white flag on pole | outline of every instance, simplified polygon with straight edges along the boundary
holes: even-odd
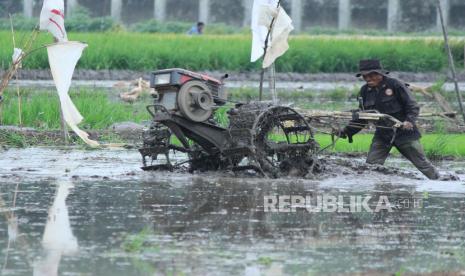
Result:
[[[44,30],[49,31],[59,42],[68,41],[64,23],[65,17],[64,0],[44,0],[44,1],[40,16],[40,30]]]
[[[279,6],[277,13],[274,25],[271,34],[271,40],[268,47],[266,55],[263,62],[263,68],[267,68],[273,64],[275,60],[284,54],[289,48],[288,40],[290,32],[294,30],[291,19],[283,8]]]
[[[90,146],[97,147],[100,143],[89,139],[89,135],[85,132],[79,129],[77,125],[84,119],[70,98],[68,93],[70,88],[75,67],[81,56],[83,51],[87,46],[87,44],[76,42],[62,42],[51,45],[47,47],[49,62],[52,74],[59,96],[64,119],[65,121],[76,134],[85,142]]]
[[[265,27],[261,19],[264,10],[265,12],[271,8],[276,8],[279,0],[254,0],[252,12],[252,22],[251,27],[253,35],[251,57],[251,62],[255,62],[263,56],[266,37],[268,32],[269,27],[271,23],[271,20],[269,20],[269,24]]]
[[[266,38],[273,19],[275,19],[272,31],[270,34],[268,42],[267,54],[264,58],[263,68],[269,67],[275,60],[286,52],[290,48],[287,41],[290,33],[294,29],[291,18],[287,14],[285,10],[281,6],[277,8],[278,0],[254,0],[254,4],[252,14],[252,26],[253,38],[252,45],[251,62],[254,62],[264,55],[264,51]]]

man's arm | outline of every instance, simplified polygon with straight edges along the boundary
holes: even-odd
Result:
[[[418,117],[420,113],[420,108],[413,95],[409,88],[407,87],[403,84],[399,84],[397,88],[398,92],[397,94],[401,103],[403,107],[403,109],[406,115],[406,119],[404,123],[404,127],[408,129],[413,129],[413,127],[416,123]]]
[[[352,143],[353,141],[353,136],[360,132],[363,129],[368,125],[368,121],[359,119],[352,119],[346,127],[345,127],[341,136],[341,138],[346,138],[343,136],[345,136],[349,139],[349,143]]]
[[[353,143],[353,136],[358,133],[368,125],[368,121],[357,118],[357,114],[358,113],[354,112],[354,117],[349,123],[343,130],[340,136],[342,138],[346,138],[346,136],[349,140],[349,143]],[[363,103],[363,87],[359,95],[361,95],[359,105],[359,111],[360,111],[364,110]]]

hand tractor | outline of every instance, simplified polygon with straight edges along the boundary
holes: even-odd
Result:
[[[150,87],[155,89],[154,104],[146,107],[153,119],[151,126],[143,135],[143,147],[139,151],[143,156],[143,170],[172,170],[182,164],[188,164],[190,171],[208,171],[212,170],[251,171],[272,178],[288,175],[296,175],[303,176],[314,173],[322,169],[316,155],[320,145],[315,141],[313,131],[307,120],[297,111],[287,106],[278,106],[265,102],[237,103],[228,105],[224,81],[228,76],[218,79],[181,69],[167,69],[151,73]],[[172,151],[181,152],[187,155],[187,161],[173,165],[168,154]],[[228,123],[221,125],[217,118],[218,113],[226,114]],[[159,163],[162,156],[165,156],[163,164]]]

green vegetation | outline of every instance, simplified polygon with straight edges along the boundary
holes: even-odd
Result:
[[[123,27],[118,24],[110,17],[92,17],[89,13],[82,9],[78,9],[74,15],[66,20],[66,30],[69,32],[99,32],[122,29]],[[13,26],[16,31],[31,31],[37,26],[38,22],[38,18],[27,18],[20,15],[15,15],[13,18]],[[0,21],[0,30],[5,30],[10,31],[11,26],[9,18],[2,18]]]
[[[82,6],[78,6],[71,16],[66,19],[66,27],[69,31],[78,32],[97,32],[108,31],[117,29],[135,32],[154,33],[169,33],[184,34],[196,22],[175,21],[161,22],[151,19],[128,25],[123,25],[115,20],[111,17],[94,17],[88,9]],[[435,30],[406,32],[397,32],[393,33],[382,29],[355,29],[339,30],[338,28],[318,27],[311,27],[301,31],[301,35],[345,35],[384,36],[388,37],[397,36],[414,36],[419,37],[436,36],[440,36],[443,34]],[[222,23],[208,23],[205,29],[206,34],[242,34],[250,32],[249,26],[244,27],[240,27],[233,25],[229,25]],[[15,30],[28,31],[35,27],[38,21],[38,18],[27,18],[20,14],[13,14]],[[10,30],[10,23],[8,18],[0,18],[0,30]],[[450,29],[448,33],[452,36],[465,36],[465,32],[460,29]]]
[[[150,120],[150,115],[146,112],[145,105],[152,103],[150,95],[143,95],[140,100],[132,104],[122,102],[115,93],[110,93],[104,90],[73,89],[70,94],[73,100],[85,119],[80,126],[86,130],[105,130],[115,123],[130,121],[140,123]],[[28,136],[6,131],[0,131],[0,145],[19,147],[25,147],[37,144],[53,144],[62,138],[58,131],[60,127],[59,103],[56,91],[49,91],[21,90],[22,118],[23,126],[30,127],[48,132],[56,132],[52,137],[45,135],[38,135],[41,137]],[[426,152],[431,159],[437,159],[446,155],[448,156],[465,157],[465,135],[444,134],[444,123],[438,122],[435,129],[435,134],[426,134],[422,140]],[[336,89],[336,92],[330,92],[318,96],[319,102],[305,102],[301,99],[312,99],[315,94],[310,91],[287,92],[287,97],[285,91],[280,91],[280,98],[297,102],[299,107],[332,110],[352,109],[356,104],[344,107],[339,101],[332,103],[331,98],[336,97],[332,94],[348,95]],[[5,96],[5,100],[0,106],[0,125],[19,125],[18,110],[18,99],[15,91],[7,90]],[[345,140],[339,140],[335,147],[335,152],[357,152],[362,153],[368,151],[372,138],[372,134],[360,134],[354,137],[354,143],[350,144]],[[230,94],[231,98],[244,101],[245,98],[256,99],[255,90],[251,89],[233,89]],[[233,105],[229,105],[219,109],[215,115],[218,122],[223,126],[228,126],[227,109]],[[327,135],[317,135],[317,140],[323,148],[331,144],[331,137]],[[111,134],[103,134],[99,136],[99,140],[116,142],[119,138],[108,136]],[[329,100],[329,103],[325,103],[324,99]]]
[[[4,130],[0,130],[0,146],[22,148],[39,145],[46,146],[50,146],[59,145],[63,143],[61,136],[61,133],[57,135],[51,135],[51,133],[40,133],[33,135],[26,135],[22,133],[18,133],[13,131]],[[78,143],[83,143],[76,139],[75,141]]]
[[[12,132],[10,132],[3,130],[1,131],[0,132],[0,144],[3,145],[21,148],[26,146],[26,143],[24,138],[22,135]]]
[[[150,249],[155,250],[158,248],[151,246],[153,247],[148,247],[148,240],[151,234],[152,235],[153,235],[153,231],[151,229],[147,228],[145,229],[144,229],[140,232],[136,234],[126,236],[122,244],[122,247],[126,252],[131,253],[139,253],[145,250]]]
[[[175,67],[181,67],[193,70],[217,70],[250,71],[259,69],[259,63],[249,63],[251,39],[251,35],[208,35],[193,37],[185,35],[163,34],[150,34],[119,32],[106,32],[102,33],[70,33],[69,37],[73,40],[83,41],[89,44],[78,66],[79,68],[98,69],[150,70]],[[442,40],[429,38],[421,39],[393,38],[381,38],[314,36],[297,36],[290,39],[290,50],[277,63],[277,70],[284,72],[316,73],[321,72],[356,72],[359,59],[368,58],[378,58],[382,60],[386,68],[395,71],[410,71],[414,72],[439,71],[447,67],[447,59],[444,53]],[[27,69],[43,69],[48,68],[47,52],[43,49],[29,56],[23,65]],[[6,45],[12,45],[11,34],[4,30],[0,35],[0,44],[5,46],[0,49],[0,56],[3,68],[7,67],[10,61],[12,48]],[[464,40],[455,38],[452,42],[454,54],[459,66],[463,66],[464,52]],[[37,45],[43,45],[52,42],[49,34],[43,34],[38,37]],[[25,34],[17,33],[18,41]]]
[[[144,33],[186,34],[189,29],[193,26],[193,22],[164,22],[162,23],[155,20],[149,20],[140,22],[128,27],[129,31]],[[213,34],[222,35],[231,34],[246,33],[249,31],[246,29],[237,28],[235,27],[219,23],[217,24],[209,24],[205,29],[205,34]]]
[[[454,138],[446,134],[438,134],[437,136],[432,143],[432,146],[430,147],[425,150],[427,157],[431,160],[438,160],[442,157],[444,152],[445,152],[448,145],[450,145],[455,144],[450,142]]]
[[[265,256],[261,257],[256,261],[261,265],[268,266],[269,266],[273,263],[273,259],[269,257]]]
[[[465,135],[455,134],[425,134],[421,141],[427,154],[431,157],[433,152],[436,159],[446,156],[461,157],[465,157]],[[347,140],[341,139],[337,141],[334,151],[337,152],[347,153],[352,152],[368,152],[373,135],[369,134],[359,134],[354,137],[354,144],[349,144]],[[323,147],[331,144],[331,137],[327,135],[317,135],[316,139],[320,144]],[[441,145],[442,146],[438,147],[438,140]],[[443,141],[448,141],[445,143],[441,142]]]
[[[85,118],[84,122],[80,125],[85,129],[106,129],[114,123],[128,121],[140,122],[151,119],[149,115],[146,111],[145,107],[149,101],[148,95],[140,101],[134,104],[126,104],[114,97],[114,99],[106,93],[101,91],[77,90],[70,93],[74,102]],[[56,92],[50,91],[44,91],[40,92],[29,90],[21,91],[22,97],[22,116],[23,126],[44,130],[59,129],[60,125],[59,101]],[[15,92],[7,90],[5,94],[6,101],[2,103],[0,115],[0,124],[7,125],[19,125],[18,102]]]

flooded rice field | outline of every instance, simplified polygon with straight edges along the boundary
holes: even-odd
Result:
[[[325,176],[317,180],[291,179],[270,180],[252,176],[240,177],[225,173],[142,172],[139,155],[135,150],[87,151],[74,149],[31,148],[6,150],[1,153],[0,169],[0,262],[2,275],[273,275],[317,275],[322,274],[345,275],[371,275],[451,272],[457,275],[465,274],[465,186],[463,181],[430,181],[418,176],[414,178],[376,172],[357,171]],[[445,161],[437,165],[444,172],[455,172],[465,180],[464,162]],[[410,173],[415,172],[406,161],[393,158],[389,164]],[[362,160],[347,158],[346,162],[362,162]]]

